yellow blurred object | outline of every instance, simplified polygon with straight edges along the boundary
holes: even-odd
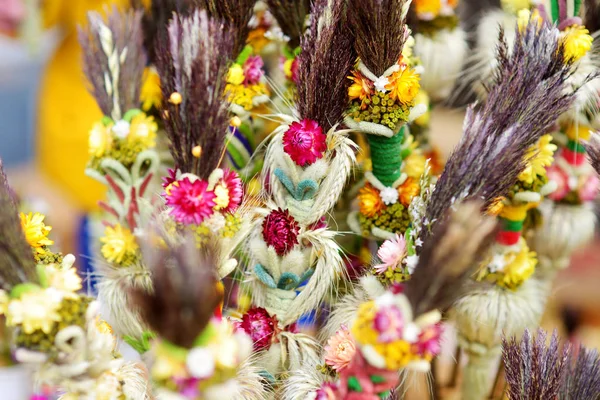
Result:
[[[83,174],[89,157],[88,148],[88,132],[103,115],[88,91],[88,85],[82,71],[81,50],[77,40],[76,26],[86,24],[86,11],[91,10],[99,10],[108,5],[126,6],[130,3],[126,0],[107,1],[103,0],[44,0],[44,22],[47,27],[58,25],[65,31],[65,38],[49,63],[40,87],[39,133],[37,145],[39,167],[51,183],[59,187],[63,192],[67,192],[84,210],[96,209],[97,200],[104,198],[105,187]]]

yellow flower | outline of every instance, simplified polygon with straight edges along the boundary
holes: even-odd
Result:
[[[40,254],[46,253],[43,247],[52,245],[54,242],[47,237],[52,228],[51,226],[46,226],[44,223],[45,215],[38,213],[27,213],[29,214],[20,213],[20,217],[21,225],[27,241],[30,246],[34,248]]]
[[[109,226],[105,230],[105,236],[99,239],[103,244],[101,252],[105,259],[110,262],[114,262],[119,264],[128,256],[135,256],[138,249],[138,245],[134,236],[129,229],[123,227],[119,224],[115,224],[114,228]]]
[[[373,84],[370,80],[365,77],[358,71],[352,71],[352,76],[348,77],[353,82],[348,89],[348,95],[351,100],[356,99],[360,99],[362,103],[360,107],[365,107],[364,101],[370,98],[373,91]]]
[[[238,64],[234,64],[229,70],[227,76],[227,83],[234,85],[240,85],[244,82],[245,78],[244,72],[242,66]]]
[[[512,221],[522,221],[526,219],[527,214],[528,210],[536,207],[538,203],[524,203],[526,204],[512,205],[503,205],[499,213],[499,217]]]
[[[530,19],[536,22],[539,30],[543,21],[542,17],[537,9],[531,11],[527,8],[522,9],[517,12],[518,19],[517,23],[520,32],[524,32],[526,28],[529,23]]]
[[[55,323],[59,322],[61,317],[58,313],[62,299],[59,293],[53,288],[48,289],[29,291],[22,294],[19,299],[13,300],[9,303],[7,313],[7,326],[21,326],[25,334],[30,334],[37,330],[41,330],[48,335],[54,327]]]
[[[226,208],[229,204],[230,200],[229,195],[229,191],[226,186],[222,184],[217,184],[212,192],[215,194],[214,203],[215,203],[214,210],[220,210]]]
[[[544,135],[539,139],[537,143],[529,148],[525,157],[527,164],[525,169],[518,177],[519,181],[529,184],[533,183],[534,178],[538,175],[545,176],[547,167],[551,165],[553,161],[553,153],[557,150],[557,146],[551,143],[552,139],[552,135]]]
[[[156,136],[158,129],[158,127],[153,117],[140,113],[132,118],[130,125],[130,132],[126,139],[129,141],[135,141],[148,148],[156,147]]]
[[[380,196],[378,191],[371,185],[367,183],[364,187],[359,190],[358,198],[360,213],[368,217],[372,217],[379,213],[385,206]]]
[[[419,151],[413,151],[409,156],[404,159],[402,167],[403,172],[406,173],[409,178],[413,178],[418,179],[422,176],[425,170],[425,166],[427,161],[426,157]]]
[[[407,104],[413,102],[417,95],[420,89],[419,76],[414,69],[408,67],[404,67],[392,74],[389,78],[389,83],[386,87],[386,89],[390,90],[390,97],[397,99],[400,103]]]
[[[95,157],[102,157],[105,153],[109,151],[112,146],[113,140],[111,132],[111,126],[106,126],[101,122],[96,122],[93,126],[89,133],[88,143],[88,147],[89,155]]]
[[[227,84],[225,90],[228,95],[228,101],[232,103],[240,106],[249,111],[255,107],[254,100],[257,96],[269,95],[268,89],[264,83],[260,83],[258,84],[245,86],[243,85],[239,85]]]
[[[505,205],[504,202],[505,198],[501,196],[496,198],[495,198],[485,211],[486,214],[492,216],[498,216],[503,210]]]
[[[531,6],[531,0],[501,0],[501,5],[504,10],[509,13],[515,14],[520,10],[525,9],[529,9]]]
[[[523,238],[521,241],[521,249],[517,254],[513,255],[505,267],[503,273],[498,277],[497,282],[500,286],[511,289],[515,289],[522,285],[527,279],[533,275],[537,262],[536,253],[528,250],[529,249]]]
[[[425,15],[429,16],[433,18],[439,15],[442,6],[441,4],[441,0],[414,0],[413,3],[415,11],[419,15]]]
[[[592,129],[590,126],[577,124],[573,123],[568,126],[566,130],[566,134],[568,138],[575,141],[579,141],[583,140],[586,141],[590,139],[592,131]]]
[[[140,100],[142,103],[142,110],[147,111],[154,107],[155,108],[160,108],[162,101],[162,93],[160,83],[160,78],[155,68],[151,67],[146,67],[143,72],[141,92],[140,93]]]
[[[573,61],[577,61],[588,53],[592,47],[593,37],[589,34],[589,30],[583,26],[575,24],[564,29],[561,34],[565,52],[565,57]]]
[[[247,42],[253,49],[256,54],[260,53],[265,46],[269,44],[269,40],[264,36],[267,30],[264,26],[260,26],[250,31],[248,35]]]
[[[283,66],[285,76],[289,79],[292,79],[293,74],[292,69],[294,61],[294,59],[286,59]]]

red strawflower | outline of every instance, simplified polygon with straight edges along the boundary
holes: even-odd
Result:
[[[298,242],[297,238],[299,231],[299,227],[297,223],[287,210],[284,211],[280,208],[272,211],[265,219],[262,224],[263,232],[262,230],[263,237],[267,245],[271,246],[275,249],[276,253],[280,256],[286,255]]]
[[[177,181],[171,185],[170,193],[167,193],[166,204],[172,208],[170,214],[174,216],[176,221],[185,224],[201,224],[204,220],[212,215],[213,211],[215,194],[211,191],[207,190],[208,182],[199,179],[192,182],[187,176],[184,179]]]
[[[292,123],[283,136],[283,140],[284,150],[298,166],[306,166],[310,165],[322,157],[327,148],[326,137],[321,128],[316,121],[305,119],[301,121]]]
[[[242,320],[236,324],[237,328],[249,335],[253,342],[254,351],[266,350],[270,347],[277,329],[277,321],[275,317],[271,317],[265,309],[260,307],[253,307],[247,311],[242,318]]]

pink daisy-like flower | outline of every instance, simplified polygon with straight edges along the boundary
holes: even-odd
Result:
[[[441,322],[433,325],[422,330],[418,338],[418,340],[414,345],[415,352],[420,355],[424,357],[435,357],[440,353],[441,349],[441,336],[443,331]]]
[[[254,351],[266,350],[270,347],[277,329],[277,320],[269,315],[269,314],[264,308],[258,307],[254,307],[247,311],[242,318],[242,320],[236,324],[237,328],[249,335],[253,342]]]
[[[262,231],[263,237],[268,246],[273,247],[279,256],[285,256],[298,242],[299,225],[289,213],[287,210],[283,210],[281,208],[272,211],[264,220],[262,226],[263,230]]]
[[[215,199],[216,209],[225,212],[233,212],[238,208],[241,203],[243,195],[242,182],[238,174],[234,171],[229,169],[225,169],[223,177],[214,189],[217,199]],[[223,195],[226,199],[222,199]]]
[[[355,343],[346,326],[342,326],[332,337],[330,337],[325,348],[325,361],[327,365],[331,366],[334,370],[339,371],[347,367],[352,360],[356,352],[356,348]]]
[[[382,343],[388,343],[403,339],[404,328],[405,324],[403,315],[398,307],[394,305],[380,307],[378,310],[373,321],[373,327],[375,331],[379,333],[378,341]]]
[[[177,168],[173,169],[169,168],[168,171],[168,176],[162,177],[162,186],[164,190],[165,188],[165,194],[169,194],[170,187],[173,183],[177,181]]]
[[[187,177],[171,185],[171,189],[166,199],[166,204],[172,208],[170,214],[174,216],[177,221],[184,224],[201,224],[206,218],[210,217],[213,213],[215,194],[207,189],[208,185],[207,181],[199,180],[191,181]]]
[[[245,76],[244,85],[250,85],[257,84],[260,80],[264,73],[262,69],[264,64],[262,58],[259,56],[250,56],[245,62],[243,66],[244,76]]]
[[[380,274],[385,272],[390,266],[394,269],[398,267],[406,255],[406,243],[404,237],[396,234],[395,238],[386,240],[380,247],[377,254],[382,263],[374,266],[376,272]]]
[[[315,400],[334,400],[338,399],[338,389],[336,384],[332,382],[325,382],[316,392]]]
[[[586,179],[584,184],[580,187],[579,192],[579,197],[581,202],[588,202],[594,200],[598,194],[599,184],[600,186],[600,181],[594,172]]]
[[[557,165],[553,165],[547,168],[547,176],[549,180],[555,182],[557,186],[556,190],[548,195],[549,198],[554,201],[559,201],[563,199],[570,191],[568,183],[569,178],[567,173],[566,173]]]
[[[301,121],[292,123],[283,136],[283,140],[284,150],[297,165],[305,167],[312,164],[317,160],[323,157],[323,155],[327,148],[326,137],[321,128],[316,121],[305,119]]]

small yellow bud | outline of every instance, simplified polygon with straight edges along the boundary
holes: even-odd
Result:
[[[234,116],[230,121],[230,125],[234,127],[239,127],[242,123],[241,119],[237,116]]]
[[[182,100],[182,96],[178,92],[174,92],[170,95],[169,100],[169,102],[175,105],[177,105],[181,104]]]
[[[200,157],[202,153],[202,147],[198,145],[194,147],[193,147],[192,151],[192,155],[196,158],[200,158]]]

